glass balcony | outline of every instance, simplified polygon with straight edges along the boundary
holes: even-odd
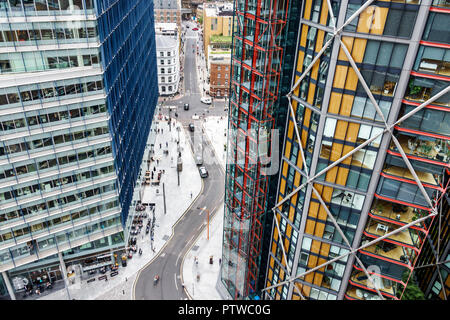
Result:
[[[374,219],[371,218],[365,229],[364,234],[371,238],[377,238],[383,236],[396,230],[400,228],[398,225]],[[404,246],[414,249],[418,249],[419,246],[417,232],[412,229],[406,229],[399,232],[393,234],[385,239],[385,241]]]
[[[378,295],[366,290],[350,285],[345,294],[347,299],[354,300],[382,300]]]
[[[443,163],[442,165],[450,163],[450,145],[447,140],[424,136],[419,136],[412,134],[397,132],[396,136],[403,150],[407,155]],[[428,164],[419,164],[415,161],[420,167],[418,169],[422,171],[431,171],[433,173],[439,173],[443,170],[441,166],[434,166],[428,170],[427,170]],[[393,141],[391,141],[390,148],[391,151],[398,153],[399,151]],[[392,163],[393,165],[406,166],[405,163],[404,165]],[[403,161],[401,158],[397,161]],[[413,164],[414,168],[417,167]]]
[[[366,263],[373,264],[373,260],[378,258],[385,261],[384,264],[388,265],[397,264],[395,265],[401,264],[405,267],[410,267],[414,260],[416,256],[415,251],[411,249],[383,241],[377,243],[363,249],[359,250],[361,255],[367,256]],[[362,244],[369,242],[373,239],[366,238],[362,242]],[[399,274],[399,279],[401,279],[402,272],[406,269],[402,268]],[[380,264],[375,260],[376,265]],[[374,258],[373,255],[379,256]],[[367,261],[369,259],[372,261]]]
[[[388,297],[395,299],[396,290],[395,285],[393,285],[392,281],[385,279],[375,275],[372,275],[372,278],[376,283],[380,292]],[[376,295],[376,291],[370,283],[366,274],[362,272],[355,271],[350,279],[350,283],[357,287],[361,287],[365,289],[374,292]]]
[[[395,200],[403,201],[407,203],[428,208],[430,205],[422,193],[415,181],[412,175],[408,169],[395,166],[389,166],[383,170],[378,185],[376,193],[377,195],[389,198]],[[432,200],[440,194],[440,189],[438,185],[439,180],[439,176],[416,170],[416,174],[423,185],[428,197]]]
[[[377,199],[373,203],[370,212],[370,216],[376,219],[377,217],[391,220],[395,224],[399,224],[404,225],[410,223],[415,220],[421,217],[425,216],[429,214],[429,212],[424,210],[396,203],[390,202],[381,199]],[[422,227],[418,224],[416,224],[417,227]]]
[[[405,99],[420,102],[424,102],[433,96],[437,94],[448,86],[448,82],[444,81],[426,78],[414,76],[411,76],[408,87],[405,94]],[[432,103],[439,105],[450,106],[450,93],[447,93],[436,100]]]

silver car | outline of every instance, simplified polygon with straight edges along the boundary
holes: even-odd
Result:
[[[200,176],[203,178],[207,178],[208,176],[208,172],[205,167],[201,167],[199,168]]]

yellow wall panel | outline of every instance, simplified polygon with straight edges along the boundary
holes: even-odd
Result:
[[[324,186],[324,189],[322,193],[322,199],[326,202],[331,202],[332,192],[333,192],[333,188],[331,187],[326,186],[325,188]]]
[[[345,186],[346,184],[347,179],[349,171],[349,169],[347,168],[339,167],[339,171],[336,182],[337,184]]]
[[[337,173],[337,167],[332,167],[334,168],[329,169],[326,174],[326,179],[325,179],[327,182],[334,183],[336,179]]]
[[[311,202],[310,205],[309,211],[308,212],[308,216],[313,217],[313,218],[317,217],[317,213],[319,208],[319,204],[315,202]]]
[[[346,141],[353,142],[355,143],[357,138],[360,126],[360,124],[356,123],[349,123],[348,129],[347,130],[347,134]]]
[[[342,140],[345,140],[346,133],[348,125],[348,121],[338,120],[336,124],[335,135],[334,133],[334,138]]]
[[[289,217],[288,217],[291,222],[295,221],[294,220],[295,212],[295,208],[291,207],[290,208],[289,213]],[[292,202],[294,202],[293,200]]]
[[[290,238],[292,233],[292,227],[289,223],[286,228],[286,236]],[[286,248],[288,248],[287,246]]]
[[[374,19],[373,19],[370,33],[373,34],[377,34],[381,35],[383,32],[389,8],[377,7],[375,7],[375,10]]]
[[[310,20],[311,11],[312,5],[312,0],[307,0],[305,1],[304,10],[304,19],[309,20]]]
[[[341,39],[342,41],[345,45],[349,52],[352,52],[352,49],[354,38],[350,37],[342,37]],[[345,53],[342,48],[340,48],[338,58],[338,60],[347,61],[348,61],[347,57]]]
[[[316,85],[310,82],[308,90],[307,102],[312,105],[313,103],[314,97],[316,86]]]
[[[284,270],[280,268],[279,278],[282,282],[282,279],[284,279]]]
[[[271,281],[273,276],[273,272],[270,268],[268,274],[267,279],[270,287],[271,284]],[[273,265],[273,258],[271,258],[271,265]]]
[[[348,67],[340,65],[337,65],[335,71],[335,75],[333,83],[333,87],[343,89],[345,84],[346,74],[347,76],[347,71]]]
[[[282,170],[283,175],[287,177],[288,168],[288,164],[285,160],[283,163],[283,172]]]
[[[339,159],[341,157],[343,145],[338,143],[333,143],[330,157],[330,161],[334,162],[335,161]]]
[[[350,116],[351,114],[352,107],[354,98],[355,97],[347,94],[344,94],[342,97],[341,107],[340,110],[340,114],[346,116]]]
[[[290,143],[287,139],[286,141],[285,150],[285,157],[289,159],[290,155],[291,147],[291,141]]]
[[[324,256],[328,256],[330,248],[330,245],[326,243],[322,243],[322,245],[320,251],[320,255]]]
[[[315,275],[313,284],[318,285],[316,286],[320,286],[322,282],[323,275],[319,273],[316,273]]]
[[[318,52],[322,49],[323,45],[324,37],[325,34],[323,30],[318,30],[316,38],[316,41],[315,52]]]
[[[322,1],[322,6],[321,15],[319,20],[319,24],[326,25],[327,25],[327,19],[329,15],[328,10],[328,6],[327,1]]]
[[[354,150],[354,147],[345,145],[343,149],[343,156],[347,154],[353,150]],[[349,157],[342,161],[343,164],[347,164],[350,165],[352,160],[352,156]]]
[[[276,228],[274,228],[273,237],[274,240],[277,241],[278,241],[278,229]]]
[[[362,63],[365,51],[367,41],[366,39],[356,38],[354,42],[354,44],[352,52],[352,56],[356,63]]]
[[[306,222],[305,231],[305,233],[313,235],[314,234],[314,230],[315,222],[311,220],[308,219]]]
[[[314,235],[318,237],[322,237],[324,232],[325,224],[323,223],[318,223],[320,222],[316,223],[316,225]]]
[[[341,101],[342,94],[340,93],[335,92],[331,92],[329,105],[328,110],[329,114],[330,113],[338,114],[340,109]]]
[[[314,273],[311,273],[306,275],[304,281],[311,283],[312,283],[312,282],[314,278]],[[311,256],[310,256],[310,262],[312,257],[315,258],[314,263],[317,259],[318,258]],[[311,264],[309,261],[308,266]],[[313,264],[313,268],[315,265],[316,264]]]
[[[282,178],[280,182],[280,192],[283,193],[285,192],[286,185],[286,181]]]
[[[322,220],[327,220],[328,215],[324,207],[321,204],[320,208],[318,218]],[[320,236],[321,238],[323,235],[323,229],[322,232]],[[324,226],[325,228],[325,225]],[[317,227],[316,228],[317,230]]]
[[[288,137],[292,139],[294,134],[294,126],[293,121],[289,120],[289,122],[287,136]]]
[[[357,32],[365,33],[369,33],[372,23],[373,15],[374,17],[375,7],[373,6],[369,6],[359,15],[359,19],[357,28]]]
[[[294,187],[298,187],[300,185],[300,181],[301,175],[297,170],[294,176]],[[292,199],[292,203],[295,203],[295,199],[294,196]]]
[[[349,90],[356,91],[357,85],[359,80],[356,73],[353,69],[354,68],[349,68],[346,80],[345,89]]]

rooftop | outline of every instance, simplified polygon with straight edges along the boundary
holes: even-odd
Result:
[[[231,43],[232,41],[232,36],[215,35],[211,35],[210,40],[211,43],[215,42],[220,43]]]
[[[234,14],[234,10],[233,3],[229,3],[225,2],[226,3],[217,3],[208,5],[208,7],[205,6],[204,9],[206,16],[233,16]]]
[[[177,0],[154,0],[154,9],[175,9],[175,10],[179,9]]]
[[[171,36],[157,35],[155,36],[156,42],[156,47],[157,49],[166,48],[173,48],[177,47],[178,43],[178,41],[173,37]]]

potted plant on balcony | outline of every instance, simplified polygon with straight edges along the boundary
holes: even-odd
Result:
[[[382,249],[382,245],[378,244],[376,244],[375,251],[376,255],[379,251],[380,250]]]
[[[381,215],[383,211],[383,206],[381,204],[377,204],[376,208],[378,212],[379,215]]]

